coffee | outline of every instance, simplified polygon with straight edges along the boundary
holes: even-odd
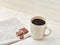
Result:
[[[44,25],[45,23],[45,21],[41,19],[36,19],[32,20],[32,23],[36,25]]]

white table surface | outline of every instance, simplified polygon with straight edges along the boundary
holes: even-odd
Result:
[[[38,40],[40,41],[32,39],[31,37],[26,39],[22,41],[17,42],[13,44],[10,45],[60,45],[60,22],[59,22],[52,20],[47,20],[47,21],[48,28],[49,26],[52,30],[52,31],[51,35],[47,37],[43,40]],[[9,9],[5,8],[0,8],[0,21],[13,17],[15,17],[24,24],[25,27],[29,30],[30,30],[29,23],[29,22],[32,16],[33,17],[35,15],[30,15],[19,12]],[[46,17],[45,16],[45,18],[46,18]]]
[[[60,45],[60,23],[58,22],[50,21],[48,25],[52,30],[52,31],[51,35],[47,37],[43,40],[39,40],[39,41],[32,39],[31,37],[22,41],[17,42],[17,43],[11,45]]]

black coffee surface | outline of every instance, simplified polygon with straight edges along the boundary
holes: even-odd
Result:
[[[45,21],[41,19],[34,19],[32,22],[33,24],[38,25],[44,25],[45,23]]]

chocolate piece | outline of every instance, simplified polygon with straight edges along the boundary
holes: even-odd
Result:
[[[21,28],[21,30],[20,28],[18,32],[16,32],[16,34],[20,39],[24,39],[24,35],[29,32],[28,31],[26,28]]]
[[[19,36],[23,34],[21,30],[20,32],[16,32],[16,35]]]
[[[28,33],[28,30],[25,28],[19,29],[21,31],[22,30],[24,34]]]
[[[19,39],[24,39],[24,34],[23,34],[19,36],[21,38]]]
[[[26,28],[22,28],[24,29],[22,30],[24,34],[28,33],[28,30]]]
[[[20,36],[19,32],[16,32],[16,35],[19,36]]]

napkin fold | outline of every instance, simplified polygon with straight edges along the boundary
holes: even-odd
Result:
[[[24,39],[20,39],[19,37],[12,39],[11,39],[0,41],[0,45],[7,45],[15,43],[19,41],[21,41],[27,38],[31,37],[29,33],[28,32],[25,36],[24,34]]]
[[[16,41],[20,41],[21,39],[17,37],[16,33],[18,31],[18,29],[23,28],[25,26],[21,23],[21,21],[19,21],[15,17],[3,21],[0,21],[0,44],[10,44],[10,43],[16,42]],[[26,35],[24,35],[24,40],[25,38],[30,37],[29,33],[26,34]],[[23,40],[23,39],[22,40]]]

